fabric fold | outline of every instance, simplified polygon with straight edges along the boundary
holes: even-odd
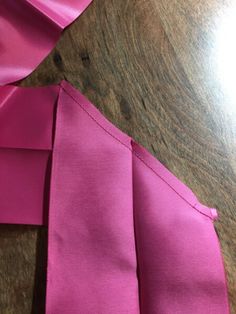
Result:
[[[93,0],[71,0],[67,1],[63,0],[49,0],[45,1],[39,0],[25,0],[25,1],[55,24],[56,25],[62,30],[66,27],[80,15],[83,13],[83,12],[92,1]]]
[[[47,1],[35,0],[2,0],[0,7],[0,31],[1,35],[0,42],[0,85],[5,85],[22,79],[31,73],[49,53],[53,48],[58,40],[62,31],[66,27],[82,14],[82,13],[93,0],[51,0]]]
[[[40,225],[47,224],[48,203],[50,179],[51,157],[53,146],[54,113],[56,108],[59,86],[51,86],[48,88],[21,88],[14,86],[5,86],[0,88],[0,185],[1,189],[0,198],[0,223],[25,224]]]
[[[132,176],[132,155],[129,137],[116,130],[115,134],[110,133],[114,127],[103,119],[98,111],[80,93],[64,82],[60,94],[58,105],[55,140],[53,158],[49,219],[48,258],[48,267],[46,309],[46,313],[96,313],[103,314],[120,313],[139,314],[139,301],[134,230],[133,221]],[[126,143],[116,140],[118,134],[125,139]]]
[[[140,145],[132,141],[133,151],[134,210],[135,229],[140,278],[140,313],[150,314],[154,313],[159,314],[186,313],[203,314],[216,313],[220,314],[229,313],[225,276],[219,244],[214,228],[213,221],[216,217],[216,211],[200,203],[190,189],[181,182],[155,159]]]
[[[193,314],[229,314],[226,281],[219,242],[212,222],[217,218],[217,211],[199,202],[195,194],[144,148],[106,119],[92,103],[66,81],[62,81],[60,85],[38,88],[4,87],[0,89],[0,141],[0,184],[1,188],[0,201],[0,223],[15,223],[48,225],[48,244],[46,314],[92,313],[103,314],[154,314],[184,313]]]

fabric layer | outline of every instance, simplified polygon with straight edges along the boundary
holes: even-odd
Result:
[[[49,221],[48,277],[47,296],[47,313],[99,313],[103,314],[118,313],[139,314],[138,283],[136,273],[136,260],[133,218],[132,191],[132,153],[121,144],[114,146],[114,139],[108,135],[103,130],[80,105],[80,101],[85,105],[82,95],[76,96],[77,103],[62,88],[58,103],[57,122],[53,162],[53,172]]]
[[[48,224],[48,258],[47,281],[46,314],[90,313],[105,314],[133,313],[138,314],[169,314],[175,313],[198,314],[224,314],[229,313],[226,282],[218,238],[215,232],[213,222],[217,217],[217,210],[200,203],[194,193],[146,150],[112,124],[77,90],[64,80],[59,86],[36,88],[4,87],[0,88],[0,121],[6,117],[7,124],[3,124],[0,139],[0,184],[3,193],[0,197],[0,223]],[[49,201],[49,221],[45,220],[45,199]],[[32,122],[36,127],[31,135]],[[10,133],[11,127],[17,137]]]
[[[53,143],[54,113],[57,101],[59,88],[58,86],[52,86],[49,88],[21,88],[13,86],[0,87],[0,186],[1,190],[0,197],[0,223],[28,224],[37,225],[47,224],[48,204],[50,178],[51,158]]]
[[[227,292],[225,288],[224,271],[221,261],[221,255],[213,224],[216,212],[204,206],[204,213],[198,210],[201,204],[196,207],[175,190],[166,177],[160,176],[159,171],[162,166],[150,156],[143,160],[143,149],[138,144],[133,143],[134,148],[133,162],[135,227],[140,275],[140,283],[141,313],[150,314],[157,314],[188,313],[201,314],[228,313]],[[190,198],[192,193],[189,190]],[[168,177],[172,176],[168,172]]]
[[[1,0],[0,9],[0,31],[1,35],[0,42],[0,85],[5,85],[22,79],[31,73],[49,53],[53,48],[58,40],[63,29],[75,20],[85,10],[92,0],[49,0],[45,1],[39,0]]]

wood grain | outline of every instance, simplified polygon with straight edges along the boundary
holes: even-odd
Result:
[[[219,26],[233,5],[233,1],[213,0],[178,0],[95,0],[84,14],[64,32],[56,47],[35,72],[21,83],[25,86],[34,86],[51,84],[66,79],[81,90],[113,123],[144,146],[194,191],[200,200],[207,205],[218,209],[221,218],[216,224],[216,229],[220,239],[228,280],[228,287],[232,313],[236,313],[236,145],[236,99],[230,98],[217,73],[217,34]],[[47,234],[45,229],[26,226],[2,226],[0,228],[0,312],[4,314],[44,313]]]

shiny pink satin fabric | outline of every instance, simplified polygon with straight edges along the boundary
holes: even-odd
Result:
[[[200,203],[192,191],[179,180],[146,150],[112,124],[77,90],[64,80],[60,85],[38,88],[0,87],[0,123],[0,147],[0,187],[3,192],[0,196],[0,223],[49,224],[46,314],[124,314],[225,314],[229,312],[225,274],[219,243],[213,223],[217,216],[216,210]],[[49,211],[49,221],[43,219]]]
[[[22,79],[31,73],[48,54],[53,48],[64,28],[74,21],[87,7],[93,0],[49,0],[45,1],[39,0],[1,0],[0,5],[0,54],[1,58],[0,63],[0,85],[4,85]]]

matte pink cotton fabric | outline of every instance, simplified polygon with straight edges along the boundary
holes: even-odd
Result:
[[[0,187],[3,192],[0,197],[0,222],[7,223],[48,224],[48,256],[46,314],[225,314],[229,312],[225,274],[218,239],[215,232],[213,222],[217,217],[217,211],[200,203],[192,191],[179,180],[148,152],[131,138],[113,125],[77,90],[63,80],[60,85],[38,88],[0,87],[0,121],[8,121],[4,124],[0,123]],[[49,221],[44,219],[45,213],[49,215]],[[5,201],[11,197],[11,203]]]
[[[92,0],[0,0],[0,54],[1,58],[0,65],[0,85],[4,85],[22,79],[31,73],[48,54],[53,48],[58,40],[63,29],[71,23],[85,10]]]

